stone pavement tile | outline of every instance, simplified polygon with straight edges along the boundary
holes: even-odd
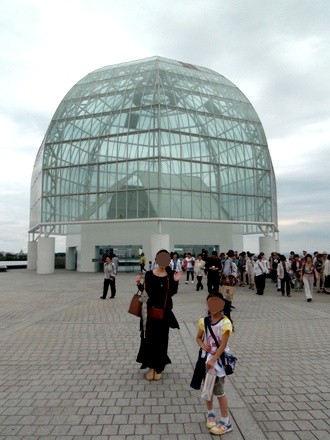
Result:
[[[310,410],[309,412],[311,415],[313,419],[328,419],[328,416],[325,411],[315,410]]]
[[[323,430],[316,430],[318,431],[314,431],[314,433],[313,433],[318,440],[329,440],[330,437],[328,429],[327,431]]]
[[[151,430],[152,434],[163,435],[161,436],[168,434],[168,424],[164,424],[158,423],[160,424],[154,424],[151,426]]]
[[[56,423],[52,431],[51,430],[51,434],[57,437],[60,436],[66,436],[68,433],[70,429],[70,426],[68,425],[56,425]]]
[[[284,420],[298,420],[299,418],[299,414],[296,413],[298,412],[290,411],[282,411],[281,413],[283,417]]]
[[[282,440],[282,438],[278,432],[267,432],[266,436],[267,438],[267,440]]]
[[[281,434],[281,438],[282,436],[283,440],[298,440],[299,438],[296,432],[284,432],[282,433]]]
[[[316,440],[316,438],[311,431],[299,431],[296,433],[299,439],[300,440]]]
[[[18,435],[23,436],[30,436],[34,435],[35,431],[37,430],[37,426],[29,425],[25,425],[19,428]]]
[[[82,425],[96,425],[98,420],[98,416],[94,415],[86,415],[85,417],[84,415],[80,423]]]
[[[297,405],[291,402],[282,402],[279,406],[281,411],[293,411],[297,410]]]
[[[69,430],[68,434],[74,436],[81,436],[85,435],[86,427],[87,426],[81,425],[71,425]]]
[[[106,425],[111,424],[113,420],[113,416],[105,415],[100,415],[97,417],[96,424],[99,425]]]
[[[281,412],[275,411],[265,411],[267,412],[263,412],[263,413],[266,417],[267,420],[272,421],[277,421],[285,419],[285,418]]]
[[[97,435],[95,436],[94,437],[93,435],[92,440],[109,440],[108,437],[109,436]]]
[[[328,430],[330,433],[330,419],[328,418],[329,419],[324,419],[320,420],[314,419],[310,420],[310,421],[314,428],[315,431],[315,429]]]
[[[315,427],[312,422],[304,420],[295,420],[295,422],[301,431],[305,431],[310,430],[308,431],[313,431]]]
[[[278,422],[281,427],[286,431],[296,431],[300,428],[298,428],[297,424],[292,421],[288,420],[289,421],[280,421]]]
[[[68,415],[70,416],[66,416],[65,420],[65,424],[72,426],[79,425],[81,424],[83,417],[84,416],[78,415]]]
[[[92,440],[92,436],[88,435],[84,435],[80,436],[81,435],[77,436],[73,436],[73,438],[72,436],[73,440]]]
[[[109,425],[103,425],[102,430],[102,435],[110,436],[112,440],[113,437],[111,436],[114,436],[118,434],[119,430],[119,425],[113,424]]]
[[[100,425],[89,425],[86,430],[85,433],[85,435],[89,435],[94,436],[100,435],[102,431],[102,426]]]
[[[119,428],[119,435],[124,435],[126,436],[133,435],[135,431],[135,427],[134,425],[130,425],[126,424],[124,425],[120,425]]]
[[[322,400],[323,401],[314,401],[310,403],[310,407],[314,410],[319,410],[323,411],[326,410],[326,406],[323,404],[326,403]]]
[[[37,426],[37,428],[34,434],[36,436],[46,437],[50,436],[53,429],[53,426]]]

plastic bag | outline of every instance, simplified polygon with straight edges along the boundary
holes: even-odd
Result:
[[[210,401],[212,400],[213,392],[214,387],[216,378],[216,372],[213,368],[212,371],[209,371],[206,373],[203,387],[201,397],[205,400]]]

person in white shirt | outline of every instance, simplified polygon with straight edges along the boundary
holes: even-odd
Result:
[[[264,256],[263,254],[259,254],[257,260],[254,265],[255,282],[256,288],[256,294],[261,295],[265,294],[264,293],[266,276],[268,272],[268,270],[264,260]]]
[[[330,254],[328,254],[324,264],[324,269],[323,274],[324,278],[323,291],[325,293],[330,294]]]
[[[171,269],[175,272],[181,272],[182,268],[181,259],[180,261],[179,256],[177,252],[174,252],[171,259],[170,264]]]
[[[286,258],[284,255],[280,255],[280,262],[278,265],[277,270],[277,274],[278,278],[280,281],[282,296],[285,296],[285,290],[288,297],[290,297],[291,296],[290,291],[290,287],[291,279],[289,271],[290,273],[290,268],[289,264],[286,260]]]
[[[202,279],[204,274],[205,265],[205,261],[202,258],[202,254],[200,254],[197,256],[197,260],[195,262],[194,269],[197,279],[196,291],[199,291],[199,289],[203,289]]]
[[[186,257],[184,260],[183,265],[186,272],[187,273],[186,278],[185,284],[188,284],[189,280],[189,275],[191,275],[191,283],[194,283],[194,268],[195,260],[190,253],[187,253]]]
[[[117,272],[116,267],[112,260],[111,256],[107,256],[105,260],[104,267],[104,278],[103,291],[103,295],[99,298],[104,299],[106,299],[109,287],[109,285],[111,290],[111,294],[110,298],[114,298],[116,294],[116,282],[115,284],[116,277],[115,279]]]

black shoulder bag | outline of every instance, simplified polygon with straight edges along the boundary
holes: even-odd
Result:
[[[190,385],[191,388],[198,390],[201,388],[201,385],[205,377],[206,371],[206,366],[205,368],[207,353],[203,358],[203,350],[204,349],[200,348],[197,361],[195,367],[192,379]],[[208,318],[204,318],[204,331],[205,333],[207,327],[206,324],[206,319]]]

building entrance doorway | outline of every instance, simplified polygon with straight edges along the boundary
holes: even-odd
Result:
[[[219,245],[205,245],[189,244],[191,245],[183,244],[178,244],[174,246],[174,250],[178,253],[180,258],[183,258],[185,253],[189,252],[190,253],[196,258],[198,254],[202,253],[203,249],[207,251],[209,257],[210,256],[211,256],[212,251],[217,251],[219,254]]]
[[[139,260],[141,252],[143,252],[142,245],[102,245],[96,246],[95,253],[97,268],[97,272],[103,272],[103,264],[106,256],[117,256],[119,262],[118,271],[125,272],[131,272],[139,270]]]

